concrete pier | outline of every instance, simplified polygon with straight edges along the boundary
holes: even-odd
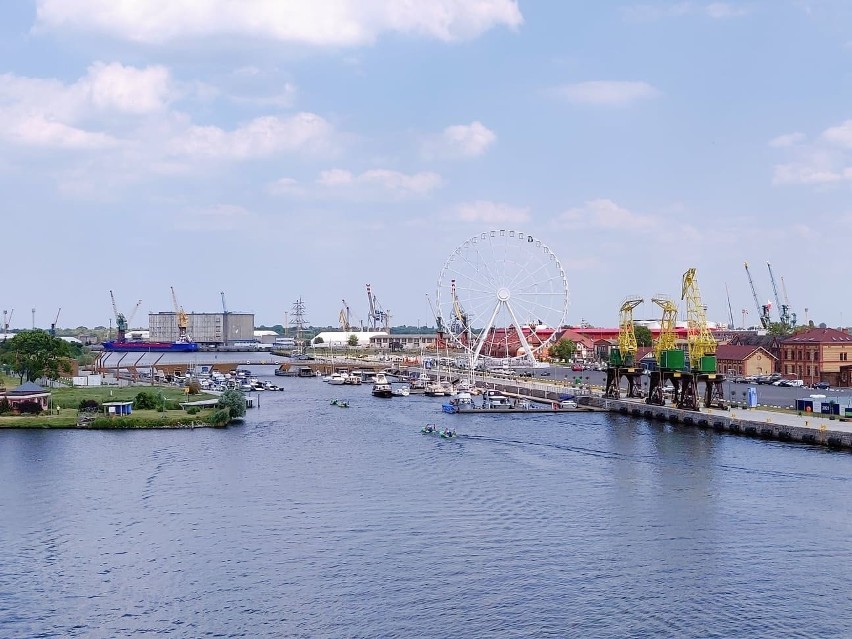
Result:
[[[558,401],[560,393],[575,393],[579,405],[601,410],[688,426],[750,437],[823,446],[836,449],[852,449],[852,423],[810,413],[799,414],[791,411],[784,412],[761,409],[732,409],[728,410],[703,408],[699,411],[689,411],[670,406],[652,406],[639,399],[611,399],[603,397],[601,392],[518,382],[506,383],[490,379],[485,386],[538,401],[549,402]]]

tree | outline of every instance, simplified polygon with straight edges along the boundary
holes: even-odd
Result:
[[[54,380],[59,378],[62,373],[70,374],[72,370],[69,360],[71,354],[67,342],[40,330],[27,330],[18,333],[12,338],[0,344],[0,362],[7,366],[19,376],[22,384],[25,379],[32,382],[39,378],[44,377]]]
[[[357,335],[353,334],[351,334],[348,339],[347,342],[348,346],[352,347],[356,347],[359,343],[359,339]]]
[[[634,332],[637,344],[640,347],[651,347],[653,343],[652,333],[648,327],[639,325],[634,327]]]
[[[558,360],[567,361],[573,358],[576,351],[576,344],[573,340],[567,339],[562,339],[548,349],[551,357]]]
[[[246,410],[246,399],[242,392],[236,389],[230,389],[223,392],[219,399],[218,406],[228,410],[231,418],[235,418],[244,417]]]
[[[324,339],[320,336],[318,336],[314,338],[313,343],[316,344],[320,344],[324,343]]]

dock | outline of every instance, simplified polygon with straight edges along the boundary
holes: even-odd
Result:
[[[852,450],[852,422],[843,417],[837,418],[817,413],[769,410],[761,408],[732,408],[728,410],[713,408],[703,408],[699,411],[680,409],[674,406],[659,406],[647,404],[641,399],[619,399],[605,398],[599,391],[581,390],[540,383],[508,382],[489,380],[484,387],[497,389],[505,394],[540,402],[557,402],[560,394],[568,392],[574,393],[579,407],[615,413],[702,429],[710,429],[716,432],[762,439],[822,446],[834,449]]]

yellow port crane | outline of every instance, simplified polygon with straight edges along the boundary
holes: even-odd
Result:
[[[179,305],[174,288],[170,286],[172,298],[177,320],[178,334],[178,342],[186,342],[190,341],[188,333],[188,314],[184,311],[183,307]]]
[[[641,395],[640,388],[641,370],[636,368],[636,355],[638,348],[635,334],[633,318],[633,310],[644,301],[642,297],[632,296],[625,299],[620,307],[618,345],[611,350],[609,364],[607,371],[605,397],[619,398],[621,378],[626,377],[628,386],[627,391],[627,397],[637,397]]]
[[[351,331],[350,320],[350,309],[344,298],[343,298],[342,303],[343,305],[339,313],[339,326],[342,331]]]
[[[676,350],[676,335],[675,331],[678,309],[676,304],[670,299],[662,295],[652,298],[652,302],[660,307],[662,311],[662,316],[660,322],[660,330],[659,335],[653,347],[655,359],[660,366],[666,366],[663,353]]]
[[[707,324],[705,307],[702,302],[696,278],[696,268],[690,268],[684,273],[682,281],[682,299],[686,301],[687,315],[687,340],[691,369],[704,373],[715,373],[716,369],[715,355],[717,344],[710,331]]]
[[[635,333],[633,314],[633,310],[639,305],[644,302],[643,298],[636,296],[626,298],[621,305],[619,317],[618,353],[614,362],[616,365],[635,366],[635,358],[638,348]]]

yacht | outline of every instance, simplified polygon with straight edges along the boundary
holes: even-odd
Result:
[[[384,373],[381,373],[376,374],[372,390],[372,395],[377,397],[388,398],[393,397],[393,390],[391,385]]]

